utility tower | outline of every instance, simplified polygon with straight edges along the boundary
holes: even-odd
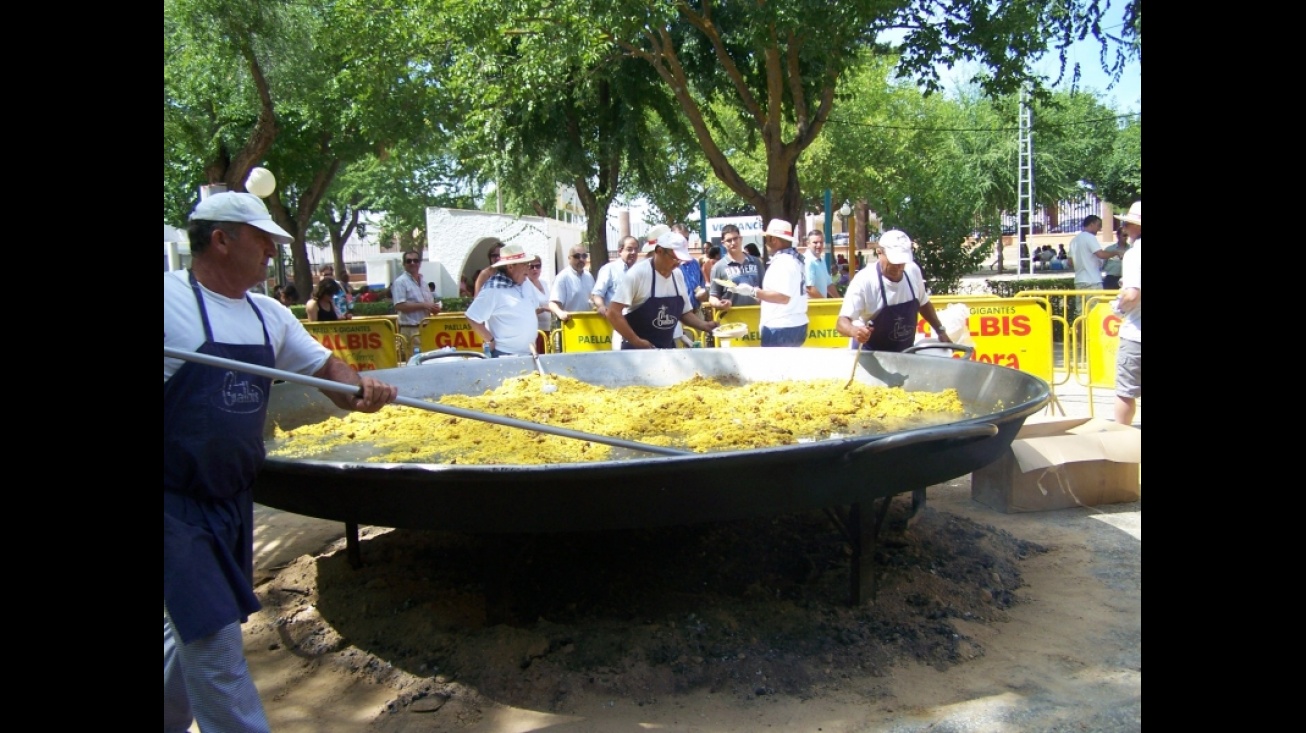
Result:
[[[1018,127],[1018,202],[1017,206],[1018,228],[1018,258],[1017,275],[1033,273],[1033,255],[1030,244],[1032,229],[1034,205],[1034,183],[1032,129],[1032,115],[1027,88],[1022,86],[1019,96]]]

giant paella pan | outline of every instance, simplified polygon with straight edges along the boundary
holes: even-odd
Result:
[[[1017,370],[970,361],[915,354],[787,348],[592,352],[543,356],[547,371],[600,386],[671,385],[699,376],[748,382],[834,378],[846,381],[852,358],[859,359],[855,379],[871,384],[923,391],[958,390],[965,412],[952,422],[892,432],[854,435],[767,448],[675,455],[616,450],[611,459],[589,463],[526,465],[465,465],[362,462],[356,445],[310,459],[268,458],[253,490],[256,502],[305,515],[357,524],[481,533],[528,533],[656,527],[858,505],[956,478],[992,462],[1008,448],[1026,418],[1044,406],[1050,396],[1047,382]],[[447,394],[478,394],[534,369],[530,359],[449,360],[369,373],[394,385],[407,397],[436,399]],[[272,428],[311,424],[344,413],[311,386],[284,383],[273,386],[269,412],[269,447],[276,448]],[[434,415],[430,440],[441,440]]]

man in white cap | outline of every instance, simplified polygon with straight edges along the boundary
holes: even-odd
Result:
[[[525,252],[520,244],[507,244],[500,250],[498,259],[490,266],[498,271],[486,281],[465,314],[472,328],[484,342],[492,357],[529,355],[531,347],[535,344],[538,328],[537,309],[539,302],[534,285],[526,282],[533,257]]]
[[[901,352],[914,344],[918,317],[923,316],[940,342],[951,342],[929,299],[920,268],[914,261],[911,239],[901,230],[890,230],[881,236],[878,244],[876,265],[859,271],[848,285],[836,324],[838,332],[853,339],[860,349]]]
[[[761,304],[759,321],[762,347],[802,346],[807,336],[808,320],[807,311],[808,297],[804,261],[794,246],[796,240],[792,225],[786,220],[772,218],[764,231],[764,243],[771,255],[761,287],[738,285],[734,289],[737,294],[758,299]]]
[[[1120,284],[1120,294],[1115,304],[1115,311],[1122,316],[1119,332],[1119,342],[1117,347],[1116,392],[1117,399],[1114,412],[1116,422],[1123,425],[1132,425],[1136,410],[1136,400],[1141,397],[1141,201],[1132,204],[1127,214],[1115,216],[1122,222],[1131,246],[1124,254]]]
[[[717,326],[717,321],[707,321],[695,314],[690,299],[694,296],[689,292],[680,267],[680,263],[693,261],[686,238],[674,232],[669,232],[647,242],[642,250],[648,257],[631,267],[619,283],[609,308],[608,317],[616,332],[622,334],[622,349],[675,348],[675,325],[682,323],[700,331],[713,331]]]
[[[269,725],[243,653],[240,624],[261,607],[253,591],[253,481],[264,460],[263,432],[271,378],[164,356],[164,731],[186,731],[195,720],[204,731],[267,731]],[[362,397],[327,390],[324,394],[340,408],[373,413],[397,397],[396,387],[360,375],[311,336],[284,304],[249,290],[266,279],[268,263],[292,237],[272,220],[262,200],[246,192],[210,194],[192,211],[188,232],[193,264],[189,270],[164,273],[164,348],[209,355],[360,386]]]

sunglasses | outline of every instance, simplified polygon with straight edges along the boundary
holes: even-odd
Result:
[[[540,264],[533,264],[529,265],[530,269],[542,269],[542,265]]]
[[[570,256],[574,259],[588,259],[589,255],[586,253],[582,253],[580,254],[573,254]]]
[[[405,259],[403,264],[419,264],[421,260],[411,259]]]

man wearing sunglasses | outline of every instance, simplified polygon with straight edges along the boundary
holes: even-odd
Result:
[[[422,260],[419,252],[409,251],[403,254],[404,273],[394,280],[391,291],[395,309],[399,315],[399,330],[405,341],[410,344],[415,342],[421,321],[428,316],[440,313],[442,304],[436,300],[434,292],[427,287],[420,270]]]
[[[570,321],[572,312],[591,310],[589,297],[595,285],[594,277],[587,268],[589,255],[585,243],[571,247],[568,257],[568,266],[559,273],[552,284],[549,307],[553,314],[562,322]]]

